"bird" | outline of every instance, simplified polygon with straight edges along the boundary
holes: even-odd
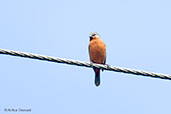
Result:
[[[106,64],[106,47],[105,43],[101,40],[101,38],[99,34],[95,32],[92,32],[89,36],[90,40],[88,48],[89,52],[89,57],[91,62],[93,63],[102,64]],[[95,85],[98,86],[100,85],[100,69],[98,68],[93,67],[95,74],[95,78],[94,82],[95,80]],[[103,69],[102,70],[103,72]]]

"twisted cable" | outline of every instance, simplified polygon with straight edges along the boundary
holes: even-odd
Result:
[[[93,67],[102,69],[112,71],[125,73],[137,75],[152,77],[154,78],[167,79],[171,80],[171,75],[157,73],[144,71],[132,69],[118,67],[107,65],[91,63],[74,60],[72,60],[61,58],[53,57],[41,55],[29,53],[21,52],[10,50],[4,49],[0,49],[0,54],[4,54],[14,56],[23,57],[33,59],[42,60],[51,62],[60,63],[64,63],[66,64],[79,66],[93,68]]]

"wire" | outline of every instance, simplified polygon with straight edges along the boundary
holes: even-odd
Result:
[[[102,69],[112,71],[126,73],[130,74],[146,76],[156,78],[167,79],[171,80],[171,75],[155,73],[154,72],[150,72],[138,70],[125,68],[118,67],[107,65],[91,63],[74,60],[72,60],[61,58],[53,57],[41,55],[29,53],[21,52],[10,50],[4,49],[0,49],[0,54],[4,54],[14,56],[23,57],[33,59],[43,60],[46,61],[59,63],[63,63],[71,65],[75,65],[85,67],[93,68],[93,67]]]

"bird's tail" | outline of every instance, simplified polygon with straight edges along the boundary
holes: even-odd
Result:
[[[98,86],[100,85],[100,69],[94,69],[95,73],[95,85]]]

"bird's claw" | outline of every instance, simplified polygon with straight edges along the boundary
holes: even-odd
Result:
[[[111,65],[105,64],[107,67],[107,69],[111,67],[109,66]]]

